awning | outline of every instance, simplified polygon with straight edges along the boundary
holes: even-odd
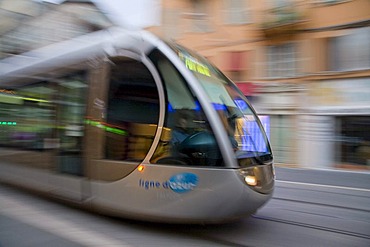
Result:
[[[242,91],[245,96],[253,96],[255,94],[257,87],[257,85],[251,82],[237,82],[236,84],[241,91]]]

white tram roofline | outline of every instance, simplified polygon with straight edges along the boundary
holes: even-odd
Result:
[[[140,37],[146,31],[129,31],[118,28],[112,28],[94,32],[68,40],[52,44],[44,47],[6,58],[0,61],[0,84],[4,82],[22,77],[26,75],[32,75],[32,71],[45,70],[71,65],[82,61],[86,61],[90,58],[93,59],[104,54],[114,53],[116,48],[123,47],[130,50],[135,51]]]

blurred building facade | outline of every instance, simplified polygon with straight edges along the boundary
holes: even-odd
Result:
[[[161,23],[146,27],[150,31],[167,39],[172,39],[197,51],[209,59],[224,71],[227,76],[234,80],[254,105],[259,114],[268,116],[271,130],[270,137],[276,162],[308,167],[330,168],[347,164],[354,164],[364,167],[370,163],[370,1],[366,0],[207,0],[156,1],[160,5]],[[89,1],[85,0],[64,1],[59,5],[40,3],[27,0],[0,0],[0,13],[2,20],[0,27],[0,56],[4,57],[40,47],[52,43],[119,24],[106,11],[103,1]]]
[[[164,37],[173,39],[201,53],[212,61],[234,80],[254,104],[259,114],[270,116],[271,132],[270,137],[277,163],[297,164],[304,167],[334,167],[349,164],[370,165],[369,146],[370,130],[370,0],[313,0],[309,1],[295,0],[189,0],[178,1],[163,0],[162,26],[149,29]]]
[[[91,32],[107,28],[115,24],[101,12],[97,6],[90,1],[65,1],[63,4],[59,5],[28,0],[0,0],[0,59],[12,55],[18,54],[72,38]]]

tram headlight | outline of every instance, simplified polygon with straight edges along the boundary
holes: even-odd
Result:
[[[271,194],[273,191],[274,185],[274,181],[273,166],[271,165],[266,165],[264,166],[257,166],[245,168],[242,168],[238,170],[239,176],[243,183],[255,191],[264,194]]]
[[[244,179],[247,184],[251,186],[256,186],[257,184],[257,180],[255,176],[251,175],[246,175]]]
[[[248,185],[252,187],[254,187],[258,185],[258,179],[255,173],[255,172],[254,168],[246,168],[239,170],[239,172],[240,176],[243,181],[244,182]]]

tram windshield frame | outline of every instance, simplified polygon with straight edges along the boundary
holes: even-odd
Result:
[[[238,162],[241,167],[245,167],[251,165],[250,158],[254,158],[261,164],[272,161],[272,153],[268,138],[264,128],[256,112],[246,98],[234,83],[223,74],[217,67],[210,63],[207,59],[192,51],[176,43],[167,43],[172,50],[177,54],[180,59],[191,72],[203,87],[210,100],[213,107],[219,115],[228,134]]]

